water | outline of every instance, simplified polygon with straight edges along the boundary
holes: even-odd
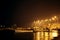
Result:
[[[0,40],[2,39],[3,40],[3,39],[6,40],[13,40],[11,39],[16,40],[50,40],[54,39],[55,40],[54,38],[56,38],[57,40],[57,36],[59,39],[60,35],[59,38],[57,34],[57,31],[53,30],[52,32],[23,32],[17,33],[11,30],[2,30],[4,31],[0,31]]]
[[[19,33],[15,33],[14,38],[17,40],[17,39],[24,40],[51,40],[55,38],[53,37],[58,37],[58,34],[56,30],[51,31],[53,32],[27,32]]]
[[[23,33],[15,33],[14,36],[14,40],[33,40],[33,33],[31,32],[26,32],[28,33],[25,32]]]
[[[53,37],[58,37],[58,31],[57,30],[53,30],[50,32],[37,32],[33,33],[34,37],[33,36],[34,40],[51,40],[55,38]]]

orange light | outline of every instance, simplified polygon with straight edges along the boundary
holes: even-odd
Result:
[[[57,31],[55,29],[52,33],[53,38],[54,37],[57,37],[58,35]]]
[[[54,18],[57,18],[57,16],[54,16]]]
[[[52,16],[52,20],[55,20],[54,16],[53,18]]]
[[[48,20],[49,19],[45,19],[46,23]]]
[[[37,39],[38,40],[40,40],[40,32],[37,32],[37,37],[36,35]]]
[[[49,19],[49,21],[52,21],[52,19]]]

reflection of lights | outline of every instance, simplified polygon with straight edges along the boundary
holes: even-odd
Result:
[[[37,40],[40,40],[40,32],[37,32]]]
[[[45,40],[48,40],[48,32],[45,32]]]
[[[48,32],[45,32],[45,36],[48,36]]]
[[[53,39],[52,32],[49,33],[50,39]]]
[[[34,35],[34,40],[42,40],[40,38],[41,34],[40,33],[42,32],[35,32]]]
[[[58,35],[57,31],[55,30],[53,30],[52,35],[53,37],[57,37]]]

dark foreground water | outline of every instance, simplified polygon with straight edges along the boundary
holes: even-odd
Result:
[[[0,40],[12,40],[14,35],[14,31],[12,30],[0,30]]]
[[[33,40],[33,33],[15,33],[14,38],[16,40]]]
[[[33,33],[29,32],[31,33],[26,32],[28,33],[16,33],[12,30],[0,30],[0,40],[33,40]]]
[[[0,40],[33,40],[33,33],[29,32],[31,33],[28,32],[24,33],[15,33],[15,31],[11,30],[0,30]],[[54,40],[60,40],[60,33],[59,31],[59,36],[53,39]]]

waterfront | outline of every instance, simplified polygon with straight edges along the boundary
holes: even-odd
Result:
[[[49,32],[48,31],[42,32],[44,31],[36,32],[19,32],[15,33],[15,35],[16,39],[25,40],[29,40],[27,39],[32,40],[52,40],[56,38],[54,37],[58,37],[58,30],[53,30]]]
[[[12,28],[0,28],[1,32],[2,36],[3,35],[2,39],[4,36],[5,39],[9,39],[18,40],[55,40],[58,39],[59,36],[60,38],[58,29],[60,29],[60,23],[58,23],[57,16],[54,16],[50,19],[38,20],[32,22],[31,26],[29,27],[22,28],[24,27],[21,28],[21,27],[14,28],[16,27],[16,25]],[[5,37],[5,36],[6,36],[7,37]],[[55,38],[56,38],[57,39],[55,39]]]
[[[11,30],[2,30],[4,31],[0,31],[0,38],[1,36],[0,40],[2,39],[3,40],[3,39],[6,40],[4,39],[9,40],[13,40],[11,39],[16,40],[57,40],[55,39],[59,40],[60,38],[60,33],[58,33],[59,35],[58,37],[56,31],[51,34],[49,31],[50,36],[49,37],[48,32],[43,32],[45,33],[41,32],[34,32],[36,33],[32,32],[19,32],[17,33]],[[52,34],[53,34],[53,35],[52,36]],[[54,38],[53,39],[53,37],[54,37]]]

